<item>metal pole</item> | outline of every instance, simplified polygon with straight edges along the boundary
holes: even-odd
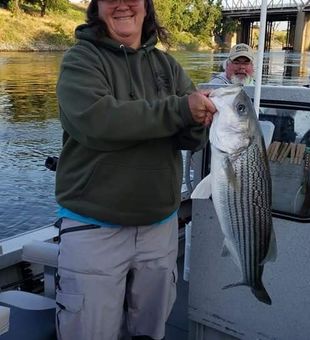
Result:
[[[265,34],[266,29],[267,7],[267,0],[262,0],[261,10],[260,17],[260,23],[259,40],[257,57],[257,61],[255,79],[254,105],[254,106],[257,116],[259,115],[260,98],[261,92],[262,76],[263,62],[264,56]]]

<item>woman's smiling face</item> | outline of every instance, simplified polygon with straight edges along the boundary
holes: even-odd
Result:
[[[98,0],[98,10],[99,18],[105,22],[110,36],[113,39],[123,44],[128,47],[137,48],[141,46],[142,27],[146,13],[144,0]]]

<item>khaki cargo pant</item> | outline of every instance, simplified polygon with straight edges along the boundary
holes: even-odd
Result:
[[[146,335],[156,339],[162,339],[165,334],[165,323],[170,313],[176,297],[176,290],[177,272],[176,263],[178,247],[178,229],[177,216],[162,224],[137,227],[112,227],[87,229],[86,225],[67,219],[63,220],[61,228],[62,232],[58,262],[58,275],[59,281],[56,296],[57,307],[56,314],[57,340],[117,340],[122,338],[121,332],[122,322],[126,319],[126,326],[129,334],[133,336]]]

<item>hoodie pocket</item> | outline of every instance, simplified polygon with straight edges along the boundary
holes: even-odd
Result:
[[[108,164],[100,161],[97,165],[91,175],[82,193],[83,199],[92,202],[100,202],[106,209],[119,210],[125,212],[131,212],[143,209],[147,210],[161,209],[162,206],[170,206],[175,203],[177,187],[175,176],[169,168],[135,168],[117,164]]]

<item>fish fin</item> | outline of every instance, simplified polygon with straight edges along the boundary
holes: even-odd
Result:
[[[210,198],[211,194],[211,176],[209,173],[209,175],[202,179],[195,188],[192,193],[191,196],[192,199],[206,199]]]
[[[222,289],[226,289],[240,286],[247,286],[249,285],[244,282],[238,282],[236,283],[230,284],[223,287]]]
[[[271,305],[272,303],[272,301],[269,295],[263,285],[259,286],[261,287],[255,288],[251,288],[252,293],[253,293],[258,300],[266,304]]]
[[[264,265],[266,263],[270,261],[273,262],[275,262],[277,255],[277,247],[275,235],[273,228],[271,228],[270,240],[269,245],[268,251],[265,257],[260,263],[260,265]]]
[[[233,246],[229,240],[225,236],[223,243],[222,253],[221,256],[224,257],[230,256],[233,261],[236,265],[241,271],[241,265],[240,260],[235,248]]]
[[[239,187],[237,180],[237,178],[231,162],[229,159],[230,158],[226,158],[223,165],[223,168],[229,183],[232,186],[236,189]]]
[[[269,305],[273,304],[272,303],[272,301],[263,284],[262,284],[258,287],[251,287],[251,290],[252,292],[259,301]],[[227,285],[222,288],[222,289],[226,289],[241,286],[249,286],[247,283],[243,282],[238,282],[236,283]]]
[[[221,255],[222,257],[226,257],[230,255],[229,249],[228,248],[225,243],[224,241]]]

